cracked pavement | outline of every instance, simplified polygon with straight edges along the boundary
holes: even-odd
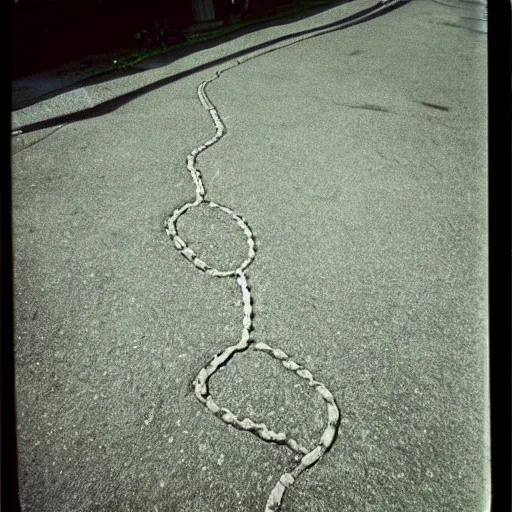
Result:
[[[292,453],[227,426],[207,412],[194,396],[192,382],[201,367],[222,348],[240,339],[241,299],[236,282],[204,276],[176,252],[163,227],[168,214],[195,195],[185,161],[187,154],[216,133],[197,96],[197,84],[232,64],[232,54],[287,35],[291,38],[262,47],[259,52],[298,42],[247,61],[226,72],[208,86],[208,94],[227,126],[227,135],[197,158],[208,196],[242,214],[256,234],[258,253],[248,272],[254,297],[254,338],[281,349],[308,368],[335,396],[342,414],[339,435],[331,451],[296,481],[283,500],[281,511],[488,511],[489,507],[487,262],[486,46],[484,5],[458,0],[416,0],[362,23],[299,42],[298,32],[330,24],[372,7],[372,2],[357,0],[289,24],[277,24],[179,58],[160,56],[140,64],[136,74],[98,78],[13,112],[13,131],[34,123],[49,123],[12,138],[16,377],[21,499],[23,512],[151,511],[168,512],[262,511],[271,488],[293,462]],[[317,438],[324,425],[324,410],[310,389],[270,358],[253,352],[234,359],[211,383],[212,391],[226,407],[290,432],[306,444]],[[246,255],[243,233],[213,211],[199,208],[180,223],[180,231],[195,249],[226,268]],[[148,86],[148,90],[95,115],[52,125],[51,118],[80,111]]]

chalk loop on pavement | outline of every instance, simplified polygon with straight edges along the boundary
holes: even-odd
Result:
[[[339,411],[332,393],[303,366],[296,363],[282,350],[273,348],[262,342],[255,342],[252,336],[253,327],[252,316],[252,297],[248,282],[246,270],[255,258],[256,246],[254,234],[243,217],[227,207],[206,199],[206,192],[200,172],[196,166],[196,160],[199,154],[220,140],[227,131],[217,110],[206,94],[206,87],[208,83],[219,78],[221,73],[217,72],[215,78],[201,83],[197,90],[199,99],[204,108],[208,110],[216,128],[216,133],[214,137],[192,151],[187,158],[187,165],[196,189],[196,199],[192,202],[188,202],[175,210],[165,223],[166,231],[178,251],[201,271],[217,278],[234,277],[241,291],[243,308],[242,334],[239,342],[224,349],[212,358],[200,371],[194,381],[195,396],[213,414],[225,423],[243,431],[251,432],[265,442],[280,444],[287,447],[298,455],[299,464],[289,472],[283,474],[273,488],[266,503],[265,512],[274,512],[279,509],[285,492],[302,472],[316,463],[334,442],[339,424]],[[256,350],[267,354],[278,361],[287,369],[308,382],[319,394],[327,405],[327,425],[319,440],[313,448],[304,447],[285,433],[272,431],[263,423],[257,423],[249,418],[240,419],[228,409],[219,406],[210,394],[208,384],[210,378],[237,353],[241,353],[249,349]],[[177,220],[190,209],[197,206],[204,202],[211,207],[219,209],[229,215],[243,231],[247,239],[248,251],[246,259],[235,270],[222,270],[214,268],[199,258],[196,254],[178,234]]]

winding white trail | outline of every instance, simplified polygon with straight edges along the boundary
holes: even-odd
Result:
[[[200,270],[212,276],[223,278],[231,277],[235,278],[241,290],[243,306],[242,334],[239,342],[222,350],[201,369],[194,382],[196,398],[211,412],[225,423],[243,431],[250,431],[265,442],[283,444],[301,456],[299,464],[289,472],[284,473],[274,487],[267,501],[265,512],[278,511],[284,492],[304,470],[316,463],[334,442],[339,422],[339,411],[332,394],[321,382],[316,381],[307,369],[291,360],[288,355],[279,349],[275,349],[262,342],[256,342],[250,334],[253,330],[252,315],[252,297],[248,282],[246,270],[255,258],[255,241],[253,233],[245,220],[229,208],[206,199],[206,192],[200,172],[196,167],[196,160],[198,155],[221,139],[227,131],[217,110],[206,94],[206,85],[221,76],[217,71],[217,77],[203,82],[198,86],[198,96],[201,103],[210,114],[217,131],[213,138],[193,150],[187,158],[187,164],[196,188],[196,199],[175,210],[172,215],[166,222],[166,230],[177,250]],[[209,393],[208,382],[218,369],[229,361],[234,354],[243,352],[249,349],[261,351],[280,361],[284,367],[308,382],[320,395],[326,403],[328,416],[327,425],[322,435],[313,449],[302,446],[295,440],[282,432],[275,432],[262,423],[256,423],[248,418],[240,419],[228,409],[219,406]],[[212,267],[198,257],[195,253],[177,233],[177,220],[190,209],[202,203],[227,213],[243,231],[247,239],[248,251],[246,259],[235,270],[220,270]]]
[[[251,432],[265,442],[281,444],[295,452],[298,465],[282,475],[272,490],[266,503],[265,512],[275,512],[279,509],[286,489],[291,486],[299,475],[317,462],[334,443],[339,424],[340,414],[332,393],[320,382],[315,380],[309,370],[293,361],[287,354],[262,342],[256,342],[252,335],[253,330],[252,313],[252,298],[246,270],[255,258],[255,239],[252,231],[244,218],[227,207],[206,199],[206,192],[200,172],[195,166],[198,155],[219,141],[226,132],[226,128],[216,108],[206,94],[206,88],[209,83],[220,78],[221,74],[249,60],[320,35],[327,34],[331,30],[326,30],[300,38],[282,45],[249,55],[235,61],[222,70],[216,72],[216,77],[200,83],[197,91],[199,100],[210,115],[216,128],[215,136],[191,152],[187,157],[187,166],[196,187],[196,199],[175,210],[166,223],[166,230],[177,250],[200,270],[212,276],[222,278],[235,278],[241,290],[243,306],[242,334],[239,342],[226,348],[213,357],[200,371],[194,381],[195,395],[206,408],[225,423],[243,431]],[[327,407],[327,424],[323,433],[313,448],[304,447],[284,432],[276,432],[270,429],[263,423],[257,423],[249,418],[240,419],[228,409],[218,405],[210,394],[208,384],[210,378],[237,353],[242,353],[250,349],[263,352],[280,361],[284,367],[306,381],[315,389],[325,402]],[[248,250],[246,259],[235,270],[219,270],[202,261],[178,234],[177,220],[190,209],[203,203],[224,212],[234,220],[242,230],[247,238]],[[382,13],[391,9],[392,5],[405,3],[409,0],[379,0],[372,8],[374,15],[378,10]],[[357,15],[353,15],[347,21],[346,27],[356,22]],[[365,14],[360,17],[359,22],[370,13],[366,10]]]

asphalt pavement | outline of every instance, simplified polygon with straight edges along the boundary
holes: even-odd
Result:
[[[243,301],[236,280],[206,276],[177,252],[163,225],[174,209],[193,199],[195,187],[185,161],[190,151],[215,136],[215,125],[198,98],[197,85],[218,76],[206,89],[228,132],[197,159],[208,198],[242,215],[255,235],[257,255],[247,270],[255,309],[253,338],[289,354],[329,388],[340,410],[339,431],[333,447],[286,491],[280,511],[347,511],[488,512],[490,503],[487,287],[487,59],[485,5],[474,0],[422,0],[386,5],[357,0],[287,23],[276,23],[207,45],[201,50],[154,56],[131,70],[99,76],[62,77],[57,71],[14,84],[12,125],[16,383],[22,512],[260,512],[279,477],[297,464],[291,451],[225,425],[196,399],[192,380],[215,354],[240,340]],[[263,353],[249,351],[235,356],[210,382],[210,392],[223,407],[288,434],[305,446],[314,446],[328,421],[324,403],[305,382]],[[203,260],[222,269],[236,267],[246,257],[247,245],[241,229],[222,212],[200,204],[180,219],[179,233]]]

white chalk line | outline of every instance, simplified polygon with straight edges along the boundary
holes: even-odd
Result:
[[[245,272],[256,256],[254,234],[243,217],[227,207],[206,199],[206,192],[200,172],[196,166],[196,160],[199,154],[220,140],[226,134],[226,129],[217,110],[206,94],[206,85],[220,76],[218,71],[217,76],[210,80],[202,82],[198,87],[198,97],[204,108],[208,110],[216,128],[216,133],[214,137],[192,151],[187,158],[187,166],[195,185],[196,199],[192,202],[188,202],[175,210],[166,222],[166,232],[171,238],[177,250],[200,270],[214,277],[235,277],[241,291],[243,307],[242,334],[239,342],[226,348],[217,354],[198,374],[194,382],[195,395],[206,408],[225,423],[243,431],[251,432],[265,442],[282,444],[301,456],[299,464],[291,471],[283,474],[272,490],[266,504],[265,512],[278,511],[285,491],[304,470],[316,463],[334,442],[339,422],[339,411],[332,394],[321,382],[315,380],[310,372],[304,367],[296,363],[280,349],[275,349],[264,343],[255,341],[250,335],[253,330],[252,311],[252,297]],[[218,405],[210,394],[208,387],[208,380],[237,353],[244,352],[250,348],[265,353],[281,362],[283,366],[308,382],[320,395],[327,405],[327,426],[313,449],[307,449],[285,433],[272,431],[263,423],[257,423],[249,418],[240,419],[228,409]],[[243,231],[247,239],[248,251],[246,259],[235,270],[219,270],[202,261],[178,234],[177,220],[190,209],[203,203],[218,209],[229,215]]]

